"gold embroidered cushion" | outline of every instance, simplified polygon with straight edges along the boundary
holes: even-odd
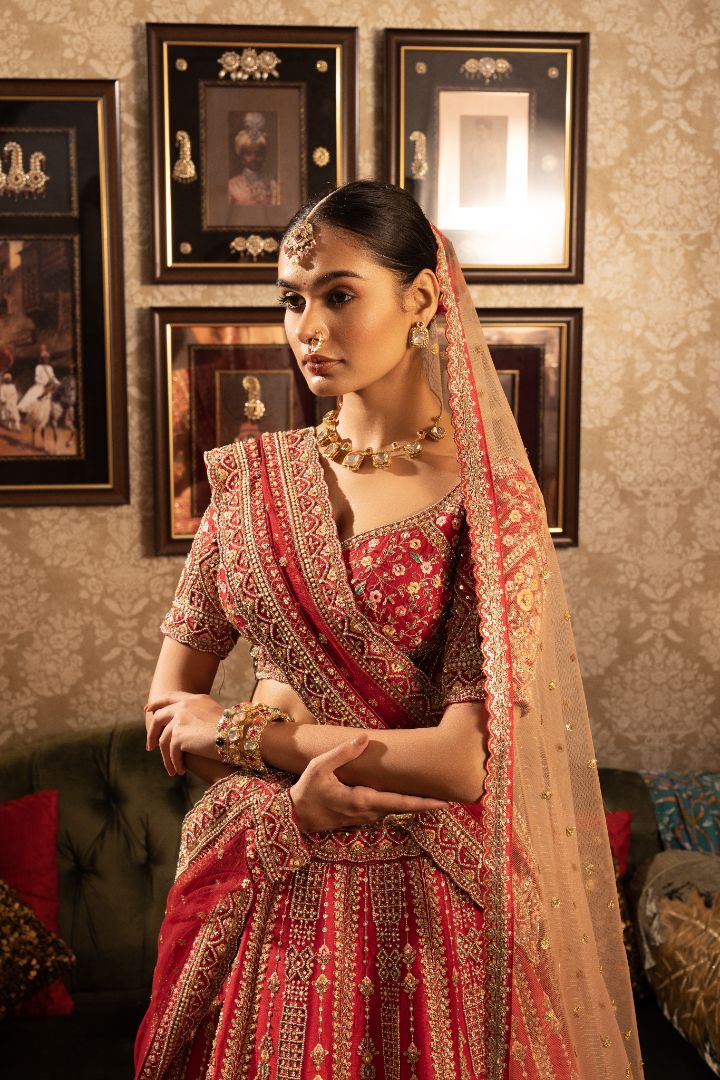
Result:
[[[57,936],[47,929],[9,886],[0,880],[0,1019],[42,988],[70,969],[75,959],[71,951]]]

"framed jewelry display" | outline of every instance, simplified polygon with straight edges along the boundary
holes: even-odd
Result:
[[[589,37],[586,33],[457,32],[386,30],[386,156],[388,180],[409,190],[435,225],[453,242],[466,279],[471,282],[581,282],[583,278],[586,132]]]
[[[578,546],[579,466],[582,320],[582,308],[537,308],[533,309],[477,309],[499,378],[515,417],[532,467],[544,497],[550,531],[556,546]]]
[[[310,198],[354,178],[356,151],[356,28],[147,24],[148,38],[156,282],[266,282],[276,280],[279,240],[294,211]]]
[[[112,80],[0,80],[0,505],[109,504],[129,501],[126,401],[126,385],[119,163],[119,83]]]
[[[320,418],[318,401],[308,388],[285,337],[282,309],[259,308],[153,308],[155,351],[155,404],[156,520],[157,554],[186,553],[211,497],[203,459],[205,450],[254,437],[266,431],[284,430],[316,424]]]

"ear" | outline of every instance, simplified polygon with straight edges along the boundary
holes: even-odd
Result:
[[[408,292],[409,307],[416,319],[421,320],[427,325],[436,314],[440,295],[440,287],[435,273],[431,270],[426,268],[419,273],[410,286]]]

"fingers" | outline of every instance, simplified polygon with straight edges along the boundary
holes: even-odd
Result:
[[[331,808],[332,812],[348,824],[355,825],[373,823],[381,819],[387,814],[418,814],[423,812],[443,810],[450,804],[442,799],[404,795],[392,792],[381,792],[369,787],[357,786],[352,788],[338,784],[326,795],[327,805]]]
[[[421,813],[425,811],[432,811],[446,808],[451,804],[447,801],[433,798],[404,795],[398,795],[390,793],[382,793],[391,795],[392,810],[388,812],[407,813]]]
[[[169,692],[157,698],[150,699],[144,707],[144,712],[154,712],[159,709],[178,702],[191,695],[188,692],[178,691],[176,692]]]
[[[174,772],[179,775],[184,775],[185,771],[184,755],[175,738],[171,735],[170,744],[170,748],[169,755]]]
[[[351,819],[354,825],[374,824],[381,821],[389,814],[419,814],[431,810],[446,810],[450,804],[443,799],[434,799],[416,795],[399,795],[395,792],[378,792],[372,787],[354,787],[348,789],[348,794],[343,797],[342,801],[344,805],[336,807],[339,812]]]
[[[146,724],[147,738],[146,743],[146,747],[148,751],[156,749],[163,731],[168,723],[172,720],[175,712],[174,707],[167,707],[156,711],[147,713]]]
[[[183,775],[185,771],[184,755],[179,744],[179,734],[172,719],[164,728],[160,736],[158,743],[164,766],[169,775]]]
[[[351,789],[352,795],[349,800],[352,809],[369,820],[376,820],[389,813],[419,813],[444,809],[451,805],[446,801],[434,798],[404,795],[392,792],[377,791],[371,788],[361,787]]]
[[[175,771],[170,752],[170,742],[172,734],[172,722],[169,722],[162,731],[157,742],[162,758],[164,767],[170,776],[174,775]]]
[[[336,747],[318,756],[312,760],[316,768],[324,768],[332,773],[346,763],[360,756],[366,748],[369,736],[367,732],[362,732],[354,738],[340,744]]]

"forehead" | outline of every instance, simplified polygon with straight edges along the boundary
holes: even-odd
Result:
[[[394,280],[395,275],[380,263],[361,239],[340,230],[321,225],[314,228],[315,246],[299,265],[289,259],[281,247],[279,258],[279,278],[286,282],[291,282],[299,288],[310,287],[318,278],[344,271],[360,277],[365,280]]]

